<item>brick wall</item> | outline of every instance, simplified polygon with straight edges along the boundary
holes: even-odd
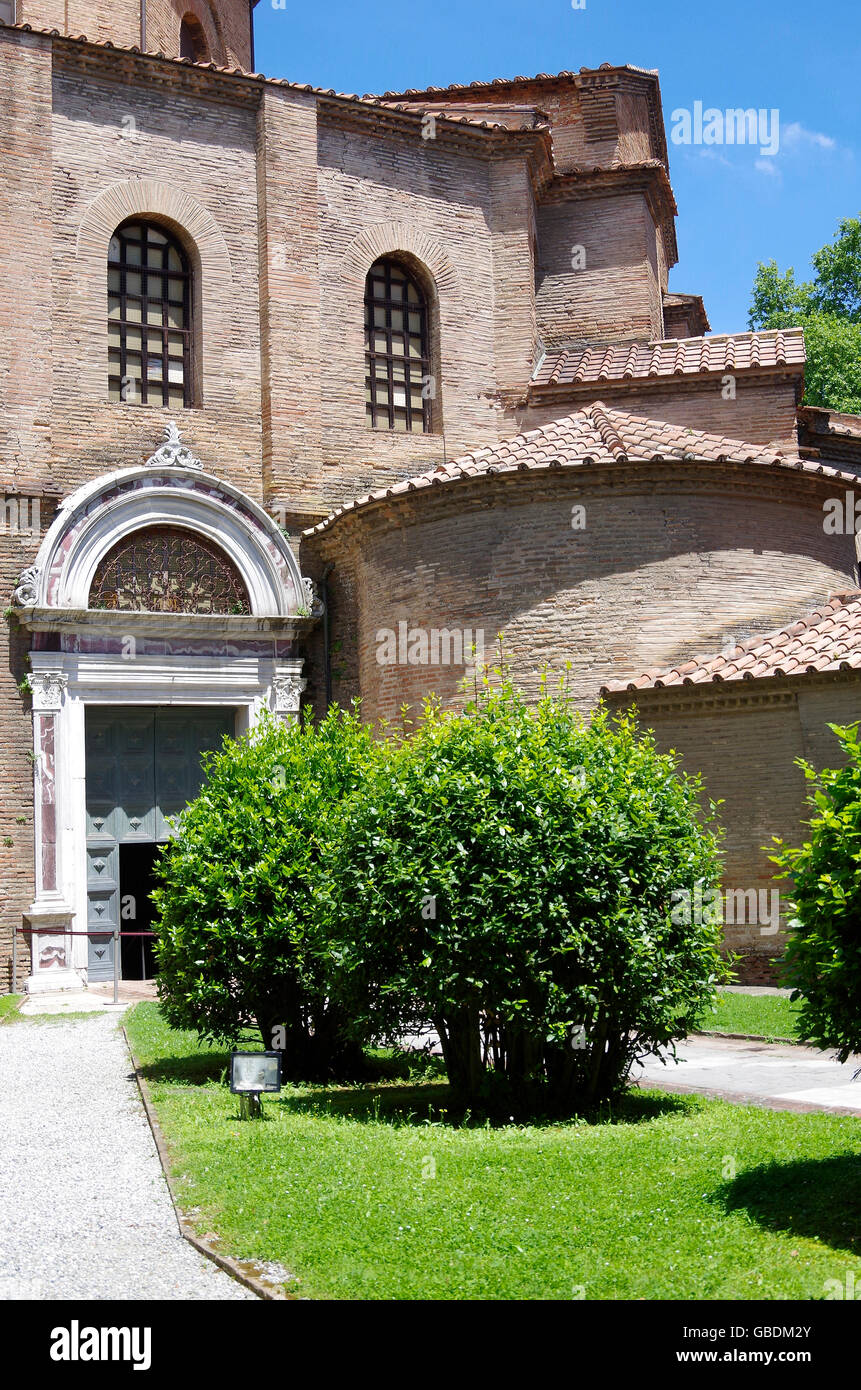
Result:
[[[322,447],[321,394],[321,300],[319,274],[319,218],[317,184],[317,116],[315,99],[276,89],[267,89],[259,108],[257,123],[258,157],[257,166],[261,332],[263,387],[263,468],[266,490],[273,506],[284,508],[285,520],[321,505],[324,494],[319,482],[311,484],[312,498],[306,497],[304,482],[319,479]]]
[[[130,86],[79,67],[73,52],[55,70],[53,102],[53,279],[54,317],[52,433],[54,477],[62,492],[69,492],[90,477],[146,459],[159,441],[166,419],[176,415],[187,442],[211,470],[262,499],[260,359],[255,106],[199,100],[183,69],[171,70],[170,101],[157,80]],[[182,236],[196,272],[200,407],[180,411],[107,401],[106,254],[110,231],[133,210],[163,220]]]
[[[503,84],[486,89],[434,93],[423,105],[461,109],[496,107],[530,107],[542,113],[551,124],[554,166],[563,174],[579,168],[593,169],[640,162],[657,156],[651,132],[649,105],[646,90],[652,79],[627,75],[609,75],[595,72],[579,80],[564,77],[517,83],[508,87]]]
[[[750,443],[769,443],[796,448],[796,400],[800,379],[794,375],[748,376],[740,373],[735,376],[735,395],[724,397],[723,376],[710,377],[706,382],[677,379],[617,386],[607,381],[561,394],[546,403],[538,400],[512,415],[512,423],[517,430],[536,429],[599,399],[609,406],[651,419],[659,420]]]
[[[108,41],[125,46],[140,45],[141,38],[140,15],[140,0],[16,0],[17,22],[46,30],[55,30],[64,35],[84,35],[93,41],[102,42]]]
[[[419,123],[408,135],[364,134],[321,123],[319,140],[321,320],[323,470],[316,479],[302,477],[302,500],[312,511],[435,465],[447,451],[448,457],[499,438],[501,413],[495,400],[494,227],[493,187],[487,160],[458,150],[440,140],[423,142]],[[400,435],[368,428],[365,418],[363,300],[366,271],[380,254],[408,252],[415,263],[427,270],[434,296],[431,331],[440,365],[438,416],[442,429],[427,435]],[[496,242],[503,265],[520,255],[524,275],[526,232],[502,228]],[[520,359],[525,359],[524,330],[517,325]]]
[[[15,35],[0,29],[0,213],[5,250],[0,260],[0,584],[5,610],[20,571],[33,562],[41,537],[31,533],[32,509],[28,499],[26,517],[5,504],[22,496],[39,498],[39,527],[43,532],[51,517],[51,346],[52,324],[51,265],[51,42],[36,35]],[[26,675],[25,654],[29,645],[6,619],[0,625],[0,781],[4,790],[0,802],[0,993],[10,988],[12,930],[22,925],[22,914],[33,899],[33,811],[32,730],[26,699],[16,688]],[[21,937],[21,978],[29,974],[28,954]]]
[[[392,717],[404,700],[416,705],[433,689],[448,703],[457,703],[462,667],[379,664],[377,633],[406,621],[410,627],[482,629],[489,644],[501,630],[515,676],[527,689],[536,690],[538,673],[545,663],[558,670],[569,660],[571,691],[584,710],[593,706],[603,682],[718,651],[731,642],[779,627],[853,584],[853,538],[823,535],[821,502],[827,483],[786,475],[764,481],[761,471],[709,469],[685,464],[677,470],[646,466],[609,480],[597,469],[581,481],[569,473],[509,476],[468,481],[349,513],[320,537],[305,541],[304,553],[323,564],[350,553],[356,596],[350,620],[358,625],[356,668],[348,674],[360,686],[367,718]],[[586,529],[571,529],[571,508],[575,503],[586,506]],[[348,635],[335,623],[333,640]]]
[[[145,13],[146,50],[179,57],[180,22],[185,15],[192,14],[201,24],[209,46],[212,61],[223,66],[251,69],[251,32],[248,0],[146,0]],[[63,35],[84,35],[94,41],[141,47],[142,41],[141,0],[17,0],[17,22],[46,30],[55,29]]]
[[[786,943],[787,883],[773,879],[767,849],[774,835],[796,845],[803,841],[809,810],[804,802],[810,786],[793,760],[802,756],[819,768],[842,765],[842,752],[827,723],[851,723],[861,718],[861,678],[854,674],[793,680],[772,679],[672,692],[646,691],[638,696],[641,724],[654,730],[659,747],[678,751],[685,770],[702,773],[708,797],[723,800],[719,817],[725,830],[723,888],[757,892],[756,915],[750,898],[742,914],[738,896],[733,896],[733,916],[743,919],[724,925],[726,948],[741,955],[738,978],[748,983],[775,983],[774,961],[782,956]],[[765,910],[778,901],[770,896],[779,891],[780,931],[771,933],[771,920],[759,921],[760,893]],[[627,697],[612,696],[609,703],[616,709],[627,703]]]
[[[223,66],[251,69],[251,32],[249,14],[249,0],[146,0],[146,24],[147,50],[161,51],[170,56],[179,56],[180,21],[187,15],[192,14],[202,26],[213,62]]]
[[[598,342],[660,338],[663,330],[660,273],[657,257],[655,227],[643,194],[620,194],[571,199],[538,207],[539,268],[536,304],[539,331],[546,346],[582,339]],[[571,265],[574,246],[583,247],[585,259],[582,270]]]

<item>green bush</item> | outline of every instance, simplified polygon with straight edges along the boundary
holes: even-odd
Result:
[[[347,1040],[331,977],[332,959],[319,935],[318,895],[337,830],[339,805],[359,784],[378,753],[370,733],[355,714],[333,709],[319,726],[267,720],[250,734],[207,758],[206,783],[199,797],[184,811],[156,869],[161,885],[153,895],[160,914],[157,924],[158,988],[164,1011],[173,1028],[195,1028],[202,1037],[233,1044],[248,1026],[257,1025],[267,1047],[283,1046],[285,1077],[317,1080],[357,1065],[357,1046]]]
[[[589,1108],[621,1090],[634,1059],[683,1037],[712,998],[716,981],[725,977],[718,923],[673,912],[674,893],[716,883],[719,863],[713,809],[700,811],[698,780],[680,775],[674,755],[661,755],[628,717],[613,721],[600,710],[590,724],[577,717],[561,689],[530,709],[506,679],[494,689],[488,680],[463,714],[445,713],[429,701],[419,730],[377,762],[363,790],[345,803],[329,879],[329,931],[356,1027],[384,1042],[420,1026],[437,1029],[451,1083],[464,1105],[534,1104],[538,1094],[551,1109]]]
[[[835,1048],[840,1062],[861,1050],[861,746],[858,724],[848,727],[829,726],[837,736],[847,758],[846,766],[817,773],[809,764],[799,760],[807,779],[816,785],[807,800],[814,814],[809,822],[811,837],[799,848],[787,847],[782,840],[775,840],[781,849],[771,858],[793,882],[790,936],[784,964],[785,981],[794,989],[792,1000],[800,999],[799,1032],[823,1048]]]

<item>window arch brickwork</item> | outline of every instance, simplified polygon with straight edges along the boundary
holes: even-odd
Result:
[[[210,51],[202,25],[195,15],[188,13],[183,16],[180,24],[179,47],[180,51],[179,56],[195,63],[205,63],[211,60]]]

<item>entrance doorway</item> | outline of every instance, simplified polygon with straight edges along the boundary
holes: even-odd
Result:
[[[156,843],[126,843],[119,846],[121,931],[131,933],[151,931],[155,917],[155,910],[150,898],[154,882],[153,867],[162,847]],[[121,936],[120,977],[125,980],[146,980],[154,978],[156,971],[153,937],[130,935]]]
[[[131,933],[151,930],[154,912],[150,897],[158,848],[170,838],[170,820],[198,795],[203,782],[202,755],[220,747],[224,736],[235,733],[235,711],[202,707],[89,707],[86,713],[86,775],[88,930],[88,977],[91,983],[114,978],[114,930]],[[119,974],[123,979],[149,979],[156,972],[152,937],[129,935],[121,939]]]

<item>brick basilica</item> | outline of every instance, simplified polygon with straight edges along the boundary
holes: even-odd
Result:
[[[0,990],[12,988],[12,934],[17,934],[17,976],[34,993],[152,972],[145,938],[115,936],[133,902],[143,931],[153,857],[173,815],[199,790],[201,754],[271,710],[287,717],[360,696],[367,719],[387,717],[431,691],[455,704],[473,640],[503,634],[516,679],[534,690],[541,667],[571,663],[571,687],[582,708],[636,704],[663,746],[676,748],[724,805],[728,946],[742,954],[741,978],[765,982],[782,947],[783,923],[754,911],[771,880],[765,846],[774,833],[798,839],[806,785],[794,758],[833,764],[838,746],[827,726],[861,717],[861,606],[855,529],[826,527],[822,518],[860,486],[861,420],[802,405],[805,360],[802,330],[712,335],[701,297],[669,292],[676,218],[657,73],[627,65],[360,97],[257,74],[250,0],[0,0],[0,425],[3,517],[0,553],[7,605],[0,693],[3,794],[0,810]]]

